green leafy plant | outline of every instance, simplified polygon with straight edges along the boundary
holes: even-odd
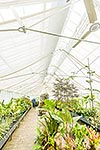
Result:
[[[30,106],[31,108],[31,102],[28,98],[24,97],[20,97],[22,98],[15,98],[17,99],[12,98],[7,105],[6,103],[5,105],[4,100],[1,102],[0,103],[0,140],[3,138],[8,131],[13,125],[22,115]]]
[[[35,150],[73,150],[86,150],[92,147],[90,140],[89,131],[88,131],[86,126],[85,125],[81,125],[77,123],[80,117],[74,117],[72,118],[70,113],[67,109],[67,106],[65,102],[58,101],[52,100],[45,100],[42,109],[46,110],[45,111],[45,114],[41,116],[40,123],[40,128],[38,128],[38,134],[36,142],[33,148]],[[88,145],[87,143],[88,140]]]
[[[79,125],[78,123],[73,127],[72,132],[74,136],[74,139],[76,147],[77,147],[76,150],[84,150],[84,146],[83,143],[85,139],[88,134],[88,133],[87,129],[85,125]]]
[[[46,149],[50,148],[55,150],[58,149],[58,146],[55,139],[56,139],[57,134],[61,133],[64,137],[64,129],[65,129],[67,125],[65,121],[67,120],[67,122],[72,122],[72,119],[70,113],[66,110],[63,108],[66,106],[62,106],[63,109],[61,110],[59,110],[55,108],[56,104],[56,101],[52,100],[45,100],[44,103],[44,105],[42,109],[43,109],[47,112],[42,116],[42,120],[40,122],[43,128],[41,129],[43,130],[39,130],[39,135],[37,139],[37,142],[35,146],[39,144],[39,143],[43,143],[39,146],[41,146],[41,150],[43,149],[44,150],[48,150]]]
[[[96,132],[96,131],[91,128],[87,128],[89,133],[89,140],[92,148],[94,148],[96,150],[96,149],[99,150],[100,146],[100,134]]]
[[[66,104],[68,110],[74,113],[72,114],[75,115],[75,114],[78,115],[82,116],[90,122],[92,127],[95,126],[93,127],[98,127],[96,126],[100,125],[100,116],[99,118],[100,114],[100,109],[99,105],[98,106],[97,108],[97,106],[98,102],[95,107],[95,108],[86,107],[88,101],[89,95],[85,96],[76,98],[72,98],[67,101]]]

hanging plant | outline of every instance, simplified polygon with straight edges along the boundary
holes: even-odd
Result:
[[[68,79],[62,78],[64,79],[56,79],[55,83],[54,84],[54,90],[53,91],[54,95],[53,93],[54,96],[57,100],[66,101],[70,98],[77,97],[78,97],[78,90],[74,84],[72,83],[71,82],[69,78]]]

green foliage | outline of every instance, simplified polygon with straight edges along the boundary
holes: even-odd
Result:
[[[100,148],[100,134],[96,132],[96,131],[91,128],[87,128],[88,130],[89,136],[89,140],[92,148],[96,149],[94,150],[99,150]]]
[[[53,149],[57,149],[58,146],[56,144],[55,138],[57,134],[57,133],[61,132],[62,136],[64,132],[65,129],[66,131],[66,120],[67,118],[67,122],[71,122],[72,120],[70,113],[66,110],[64,105],[62,107],[62,113],[60,110],[56,109],[55,110],[55,106],[57,106],[57,101],[51,100],[45,100],[44,103],[44,105],[42,109],[44,109],[46,113],[41,117],[43,119],[40,122],[43,128],[41,129],[43,130],[38,130],[39,135],[38,136],[36,145],[39,144],[40,144],[41,147],[42,145],[42,149],[40,150],[44,149],[42,150],[47,150],[49,148]]]
[[[66,103],[66,104],[68,107],[68,109],[74,112],[78,112],[77,113],[81,111],[83,107],[82,106],[80,102],[80,98],[71,98],[73,99],[69,99]]]
[[[66,103],[68,111],[69,110],[73,112],[78,114],[79,115],[83,116],[85,118],[90,122],[91,122],[91,125],[94,126],[100,125],[100,108],[99,104],[97,108],[97,104],[95,108],[92,108],[86,107],[88,101],[90,97],[88,94],[87,96],[85,96],[81,98],[75,98],[69,99]]]
[[[77,124],[73,127],[72,132],[74,136],[75,145],[77,145],[77,146],[76,150],[81,150],[79,149],[84,150],[84,148],[83,144],[84,140],[88,134],[88,133],[87,129],[85,125],[81,125],[81,126],[78,124]]]
[[[34,150],[41,150],[43,148],[39,145],[41,144],[35,144],[33,147]]]
[[[55,111],[55,107],[56,103],[54,100],[46,100],[45,99],[43,108],[48,111],[53,112]]]
[[[89,131],[88,131],[86,126],[85,125],[81,125],[77,123],[80,117],[76,117],[72,118],[69,111],[67,109],[68,107],[65,102],[63,102],[52,100],[45,100],[44,102],[44,106],[41,108],[45,110],[45,114],[41,116],[40,123],[40,128],[38,128],[38,134],[36,142],[33,148],[35,150],[73,150],[87,150],[91,145],[90,141],[89,141],[91,137],[89,135]],[[88,144],[85,143],[88,142]]]
[[[41,101],[43,101],[47,99],[49,99],[49,94],[47,93],[43,93],[45,94],[41,94],[40,97]]]
[[[22,97],[23,98],[18,98],[14,99],[12,98],[7,105],[6,103],[5,105],[4,101],[0,102],[0,139],[2,139],[7,132],[12,126],[14,123],[15,122],[19,119],[22,114],[30,107],[31,107],[31,102],[28,98]]]

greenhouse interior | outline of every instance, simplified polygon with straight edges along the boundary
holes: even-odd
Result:
[[[0,149],[3,150],[100,150],[100,69],[100,0],[0,0]]]

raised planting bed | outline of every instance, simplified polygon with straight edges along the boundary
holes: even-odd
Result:
[[[100,132],[100,126],[95,127],[92,123],[91,125],[91,121],[90,123],[86,118],[82,117],[79,119],[79,123],[81,121],[83,123],[87,125],[92,127],[99,132]],[[76,113],[72,112],[70,112],[73,117],[75,117],[80,116]]]
[[[28,108],[18,120],[16,123],[14,123],[10,130],[9,130],[3,138],[3,139],[0,140],[0,149],[4,146],[12,134],[19,125],[20,121],[23,119],[30,109],[32,107]]]
[[[80,117],[80,121],[81,121],[86,124],[86,125],[91,126],[96,130],[99,132],[100,132],[100,126],[95,127],[92,123],[91,125],[91,122],[87,121],[87,119],[86,119],[82,117],[81,119]]]
[[[57,103],[60,104],[55,106],[55,100],[46,100],[44,101],[44,105],[41,109],[47,112],[41,117],[40,118],[40,122],[39,131],[33,149],[36,150],[42,149],[46,150],[53,149],[51,150],[58,149],[62,149],[60,150],[69,149],[69,150],[74,149],[81,150],[86,149],[86,150],[90,149],[92,150],[97,148],[99,150],[98,148],[100,145],[100,134],[96,131],[93,129],[89,127],[85,127],[87,126],[83,124],[85,123],[78,123],[78,120],[83,117],[81,114],[79,114],[71,112],[71,113],[67,110],[67,106],[63,102],[61,103]]]

